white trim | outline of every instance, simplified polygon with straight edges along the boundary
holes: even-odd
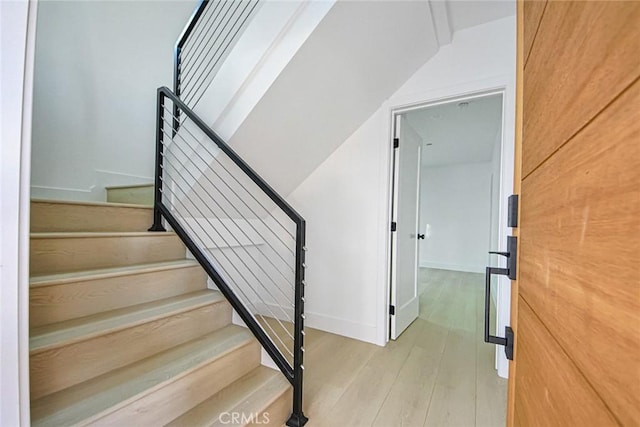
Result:
[[[377,330],[375,325],[359,323],[348,319],[335,317],[328,315],[305,311],[305,327],[317,329],[354,339],[378,345],[385,345],[379,343],[377,339]],[[254,314],[259,314],[271,317],[275,315],[286,314],[291,320],[293,317],[293,308],[272,303],[267,303],[260,301],[253,301],[252,304],[257,312]],[[283,315],[281,320],[286,320]]]
[[[261,347],[261,365],[264,366],[268,367],[275,370],[280,371],[280,369],[276,364],[271,357],[263,347]]]
[[[39,199],[75,201],[106,201],[106,187],[128,186],[132,186],[153,184],[154,179],[151,177],[99,169],[94,170],[94,185],[87,188],[75,188],[55,186],[32,184],[31,189],[32,197]]]
[[[274,369],[279,371],[279,368],[270,356],[262,346],[261,349],[261,365]],[[232,310],[232,324],[248,329],[244,321],[243,321],[235,310]]]
[[[48,186],[32,185],[31,188],[31,194],[33,198],[38,199],[52,200],[75,201],[81,202],[82,201],[104,201],[105,197],[100,197],[94,194],[95,187],[91,187],[90,189],[85,189],[69,188]]]
[[[17,426],[26,426],[30,425],[29,352],[28,309],[29,275],[30,179],[32,103],[37,2],[22,1],[0,2],[0,10],[2,53],[0,77],[2,112],[0,123],[0,229],[0,276],[2,309],[0,313],[0,360],[0,425]]]
[[[396,114],[418,108],[466,99],[471,99],[497,93],[503,93],[503,127],[501,149],[500,216],[499,227],[505,235],[500,239],[498,250],[504,250],[506,243],[506,235],[510,234],[506,224],[506,210],[507,198],[513,190],[514,144],[514,128],[507,128],[508,123],[515,123],[515,75],[505,74],[493,77],[427,91],[399,96],[385,102],[382,108],[386,115],[385,130],[389,143],[385,154],[381,159],[381,171],[388,180],[384,205],[380,209],[380,231],[382,244],[380,261],[384,267],[384,276],[388,279],[379,281],[378,300],[377,316],[378,340],[384,345],[388,342],[389,332],[388,312],[390,289],[390,235],[387,227],[391,220],[391,204],[392,146],[391,142],[393,127],[393,119]],[[510,324],[510,284],[500,279],[498,295],[497,326],[498,330],[504,330],[504,326]],[[508,363],[503,351],[496,351],[496,367],[500,376],[506,378],[508,374]]]
[[[23,113],[22,120],[20,202],[20,228],[18,257],[19,261],[19,312],[18,317],[20,332],[19,352],[20,400],[20,414],[21,424],[26,426],[31,424],[30,413],[29,341],[29,273],[30,253],[29,249],[30,241],[30,199],[32,128],[32,105],[34,84],[38,0],[29,0],[24,78]]]
[[[105,187],[128,186],[153,184],[155,179],[151,176],[146,176],[100,169],[96,169],[95,173],[97,177],[97,181],[101,186]]]
[[[377,338],[377,329],[375,325],[354,322],[350,320],[312,312],[306,312],[305,327],[313,328],[362,341],[378,345],[382,345]]]

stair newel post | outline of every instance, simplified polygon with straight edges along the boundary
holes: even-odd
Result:
[[[156,146],[155,169],[154,217],[153,225],[148,231],[166,231],[162,223],[162,216],[160,207],[162,203],[162,186],[164,137],[163,129],[164,121],[164,104],[165,96],[161,89],[158,89],[156,119]]]
[[[304,220],[300,219],[297,223],[296,232],[296,251],[295,280],[295,298],[294,331],[293,392],[293,410],[289,419],[286,424],[290,427],[300,427],[305,425],[308,419],[303,413],[302,405],[303,399],[303,377],[304,367],[303,363],[304,349],[304,308],[305,266],[305,252],[306,224]]]

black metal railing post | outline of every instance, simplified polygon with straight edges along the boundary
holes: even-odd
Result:
[[[306,249],[305,245],[306,233],[306,222],[303,220],[298,220],[296,230],[296,247],[295,282],[294,335],[293,388],[293,408],[292,413],[286,424],[288,427],[303,427],[309,419],[303,414],[302,401],[303,403],[304,341],[304,323],[305,317],[304,312],[305,270],[306,266],[305,261]]]
[[[164,116],[164,102],[165,96],[160,87],[157,92],[156,130],[156,145],[155,168],[155,185],[153,215],[153,224],[148,231],[166,231],[162,223],[162,214],[161,210],[162,200],[162,188],[163,160],[164,134],[163,130]]]

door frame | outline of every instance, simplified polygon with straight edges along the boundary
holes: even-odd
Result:
[[[420,94],[409,95],[401,99],[386,102],[383,109],[387,111],[386,131],[388,144],[387,161],[387,193],[385,246],[386,278],[380,306],[380,315],[385,342],[389,342],[390,332],[390,303],[392,270],[391,265],[391,244],[392,238],[389,226],[392,220],[393,188],[393,141],[396,116],[413,110],[454,102],[458,102],[496,94],[502,94],[502,128],[501,147],[499,227],[501,231],[498,247],[491,250],[506,251],[506,236],[511,235],[507,225],[507,197],[513,193],[513,179],[515,155],[515,66],[514,73],[483,80],[471,82]],[[499,277],[497,289],[497,330],[502,330],[511,323],[511,285],[508,279]],[[496,346],[495,364],[499,377],[508,378],[509,363],[500,347]]]
[[[0,158],[0,180],[3,186],[0,215],[2,219],[2,266],[0,278],[3,283],[2,300],[3,308],[0,314],[0,329],[3,339],[2,379],[0,424],[28,426],[30,422],[29,349],[28,315],[29,311],[29,245],[32,103],[33,95],[36,27],[38,0],[21,0],[0,5],[2,19],[10,20],[11,24],[2,29],[10,39],[15,39],[15,43],[2,55],[9,65],[2,76],[3,98],[6,102],[2,126],[2,137],[3,154]]]

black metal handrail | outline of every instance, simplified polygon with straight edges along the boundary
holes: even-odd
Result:
[[[174,50],[174,73],[173,92],[193,109],[199,101],[213,78],[217,67],[222,64],[224,57],[230,50],[258,4],[260,0],[221,0],[215,1],[201,0],[192,15],[177,41]],[[174,126],[177,130],[180,121],[179,114],[174,114],[175,118]],[[184,75],[190,70],[192,75]],[[175,109],[173,113],[180,113]]]
[[[174,79],[173,86],[176,96],[180,97],[181,93],[180,77],[181,75],[181,53],[184,46],[208,5],[209,0],[201,0],[189,20],[178,39],[174,49]],[[174,106],[174,128],[177,129],[179,125],[179,111],[177,110],[177,106]]]
[[[149,231],[165,231],[162,221],[163,217],[182,241],[254,335],[285,376],[293,386],[293,413],[287,422],[288,426],[303,426],[307,420],[302,411],[304,334],[304,314],[305,234],[306,224],[304,219],[263,179],[181,100],[168,87],[158,88],[157,108],[155,193],[154,202],[154,222]],[[175,127],[168,134],[164,128],[166,111],[165,102],[168,98],[173,105],[173,111],[178,113],[182,113],[247,177],[296,225],[295,244],[293,338],[293,365],[289,363],[278,347],[235,293],[223,276],[210,261],[203,251],[165,203],[163,199],[166,170],[164,163],[165,157],[165,149],[176,135],[180,135]],[[171,121],[175,124],[175,112]]]

